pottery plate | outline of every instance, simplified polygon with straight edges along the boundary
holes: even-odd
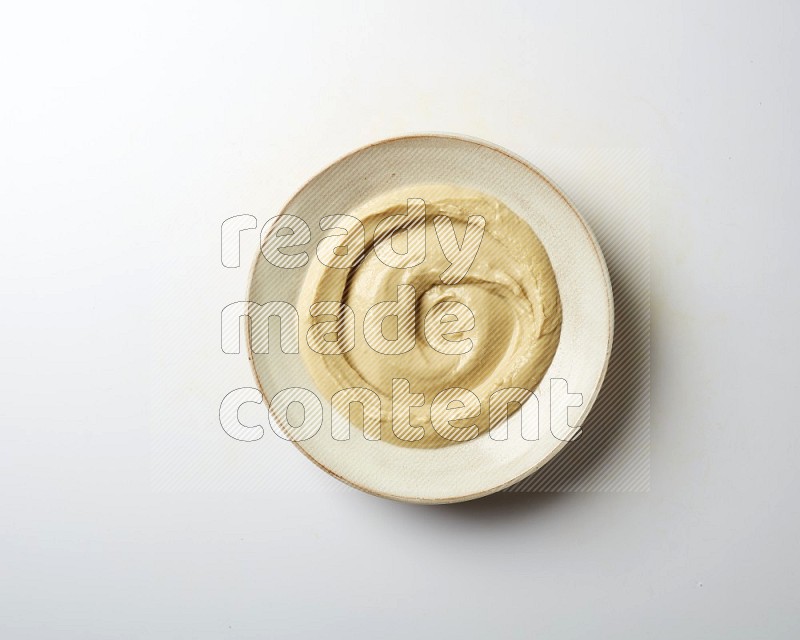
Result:
[[[252,271],[247,300],[259,304],[280,301],[296,304],[317,243],[331,233],[319,228],[322,217],[350,212],[388,192],[400,192],[414,199],[413,184],[444,184],[476,190],[503,203],[529,224],[544,246],[556,276],[563,316],[559,343],[551,363],[534,396],[519,413],[521,425],[510,418],[503,438],[496,439],[485,433],[473,439],[438,448],[414,448],[366,438],[358,428],[351,429],[349,438],[337,439],[343,417],[331,410],[331,399],[320,393],[300,354],[275,348],[279,340],[271,339],[269,353],[253,347],[248,331],[248,346],[256,380],[270,408],[273,430],[290,440],[314,463],[340,480],[372,494],[405,501],[429,503],[453,502],[480,497],[508,486],[541,468],[576,437],[600,390],[607,367],[613,335],[613,306],[610,280],[602,253],[586,223],[562,193],[535,168],[512,154],[487,143],[448,135],[421,135],[385,140],[351,153],[315,176],[293,197],[280,214],[304,220],[311,232],[306,248],[311,260],[295,268],[278,268],[258,253]],[[290,402],[274,402],[285,389],[301,389],[320,398],[318,405],[288,411]],[[477,323],[491,318],[476,318]]]

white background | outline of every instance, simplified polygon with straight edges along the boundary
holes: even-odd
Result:
[[[416,3],[271,6],[261,3],[18,3],[0,14],[0,186],[2,285],[2,430],[0,437],[0,635],[8,638],[525,637],[792,638],[797,636],[799,436],[791,403],[798,386],[797,298],[798,8],[788,3]],[[215,340],[198,318],[219,303],[192,264],[218,258],[218,223],[233,214],[271,215],[314,173],[353,148],[381,138],[419,131],[457,132],[491,140],[537,163],[537,149],[636,148],[649,153],[652,232],[653,394],[650,492],[509,494],[451,507],[420,507],[387,502],[352,490],[322,491],[303,486],[301,476],[319,474],[309,463],[286,462],[284,485],[190,490],[152,485],[152,433],[166,428],[153,400],[183,358],[196,362]],[[185,336],[171,353],[155,349],[165,317],[185,320]],[[220,436],[206,412],[197,409],[197,439]],[[175,464],[192,460],[192,441],[174,441]],[[195,367],[180,383],[189,391],[213,371]],[[174,283],[197,306],[171,303]],[[300,459],[285,447],[275,458]]]

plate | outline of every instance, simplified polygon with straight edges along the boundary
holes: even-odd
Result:
[[[377,496],[416,503],[449,503],[477,498],[505,488],[541,468],[580,435],[582,426],[597,396],[607,369],[613,334],[613,301],[609,276],[602,252],[587,224],[561,191],[536,168],[508,151],[482,141],[449,135],[418,135],[380,141],[345,156],[311,179],[262,230],[262,247],[253,264],[248,293],[249,304],[272,310],[261,316],[264,325],[256,331],[253,312],[247,335],[249,355],[256,381],[269,407],[271,424],[275,433],[290,441],[315,464],[343,482]],[[342,439],[342,416],[331,408],[331,400],[321,393],[303,359],[292,346],[291,320],[265,319],[285,304],[297,306],[305,277],[315,257],[314,247],[332,233],[319,225],[322,218],[355,212],[366,203],[396,192],[415,199],[414,185],[447,185],[478,192],[503,203],[529,225],[544,246],[556,276],[562,311],[561,335],[553,358],[534,394],[503,430],[444,447],[422,448],[398,446],[383,439],[372,440],[355,427]],[[306,258],[292,260],[289,268],[277,266],[265,258],[264,246],[278,220],[284,221],[300,219],[286,255],[306,254]],[[267,327],[273,333],[268,347],[264,339]],[[305,349],[305,335],[298,342]]]

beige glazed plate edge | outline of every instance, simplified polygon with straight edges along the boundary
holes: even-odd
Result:
[[[495,144],[469,136],[441,133],[423,133],[388,138],[364,146],[344,155],[319,172],[298,189],[282,209],[279,215],[283,215],[301,195],[313,185],[317,179],[336,167],[378,147],[406,142],[451,141],[467,145],[473,145],[500,154],[544,182],[563,202],[580,225],[583,236],[582,241],[590,246],[593,252],[598,277],[592,287],[603,287],[607,328],[602,363],[598,362],[595,384],[582,408],[582,412],[575,427],[579,427],[584,422],[597,398],[606,374],[612,346],[614,330],[613,298],[610,277],[604,257],[594,234],[574,205],[555,184],[533,165],[514,153]],[[398,493],[370,486],[338,472],[315,457],[301,442],[292,440],[293,444],[312,462],[327,473],[348,485],[372,495],[399,501],[422,504],[445,504],[477,499],[502,490],[520,481],[543,467],[560,453],[569,442],[562,441],[545,456],[538,459],[523,471],[484,488],[464,493],[455,486],[434,496],[412,494],[408,492]],[[246,341],[249,361],[258,386],[265,398],[270,397],[255,362],[250,333],[250,323],[246,323]],[[248,292],[253,293],[261,251],[254,258],[250,272]],[[274,420],[279,426],[282,421]],[[560,275],[556,267],[556,277]]]

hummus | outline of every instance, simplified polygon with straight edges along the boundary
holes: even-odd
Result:
[[[312,256],[299,298],[300,331],[303,359],[324,398],[344,420],[363,430],[365,436],[403,446],[439,447],[478,437],[520,406],[512,401],[507,412],[489,408],[491,395],[504,389],[536,389],[553,359],[560,338],[561,310],[555,275],[544,247],[529,225],[497,199],[471,190],[446,185],[420,185],[395,191],[343,215],[324,217],[319,226],[330,233],[317,246],[317,261]],[[513,392],[501,397],[514,400]]]

